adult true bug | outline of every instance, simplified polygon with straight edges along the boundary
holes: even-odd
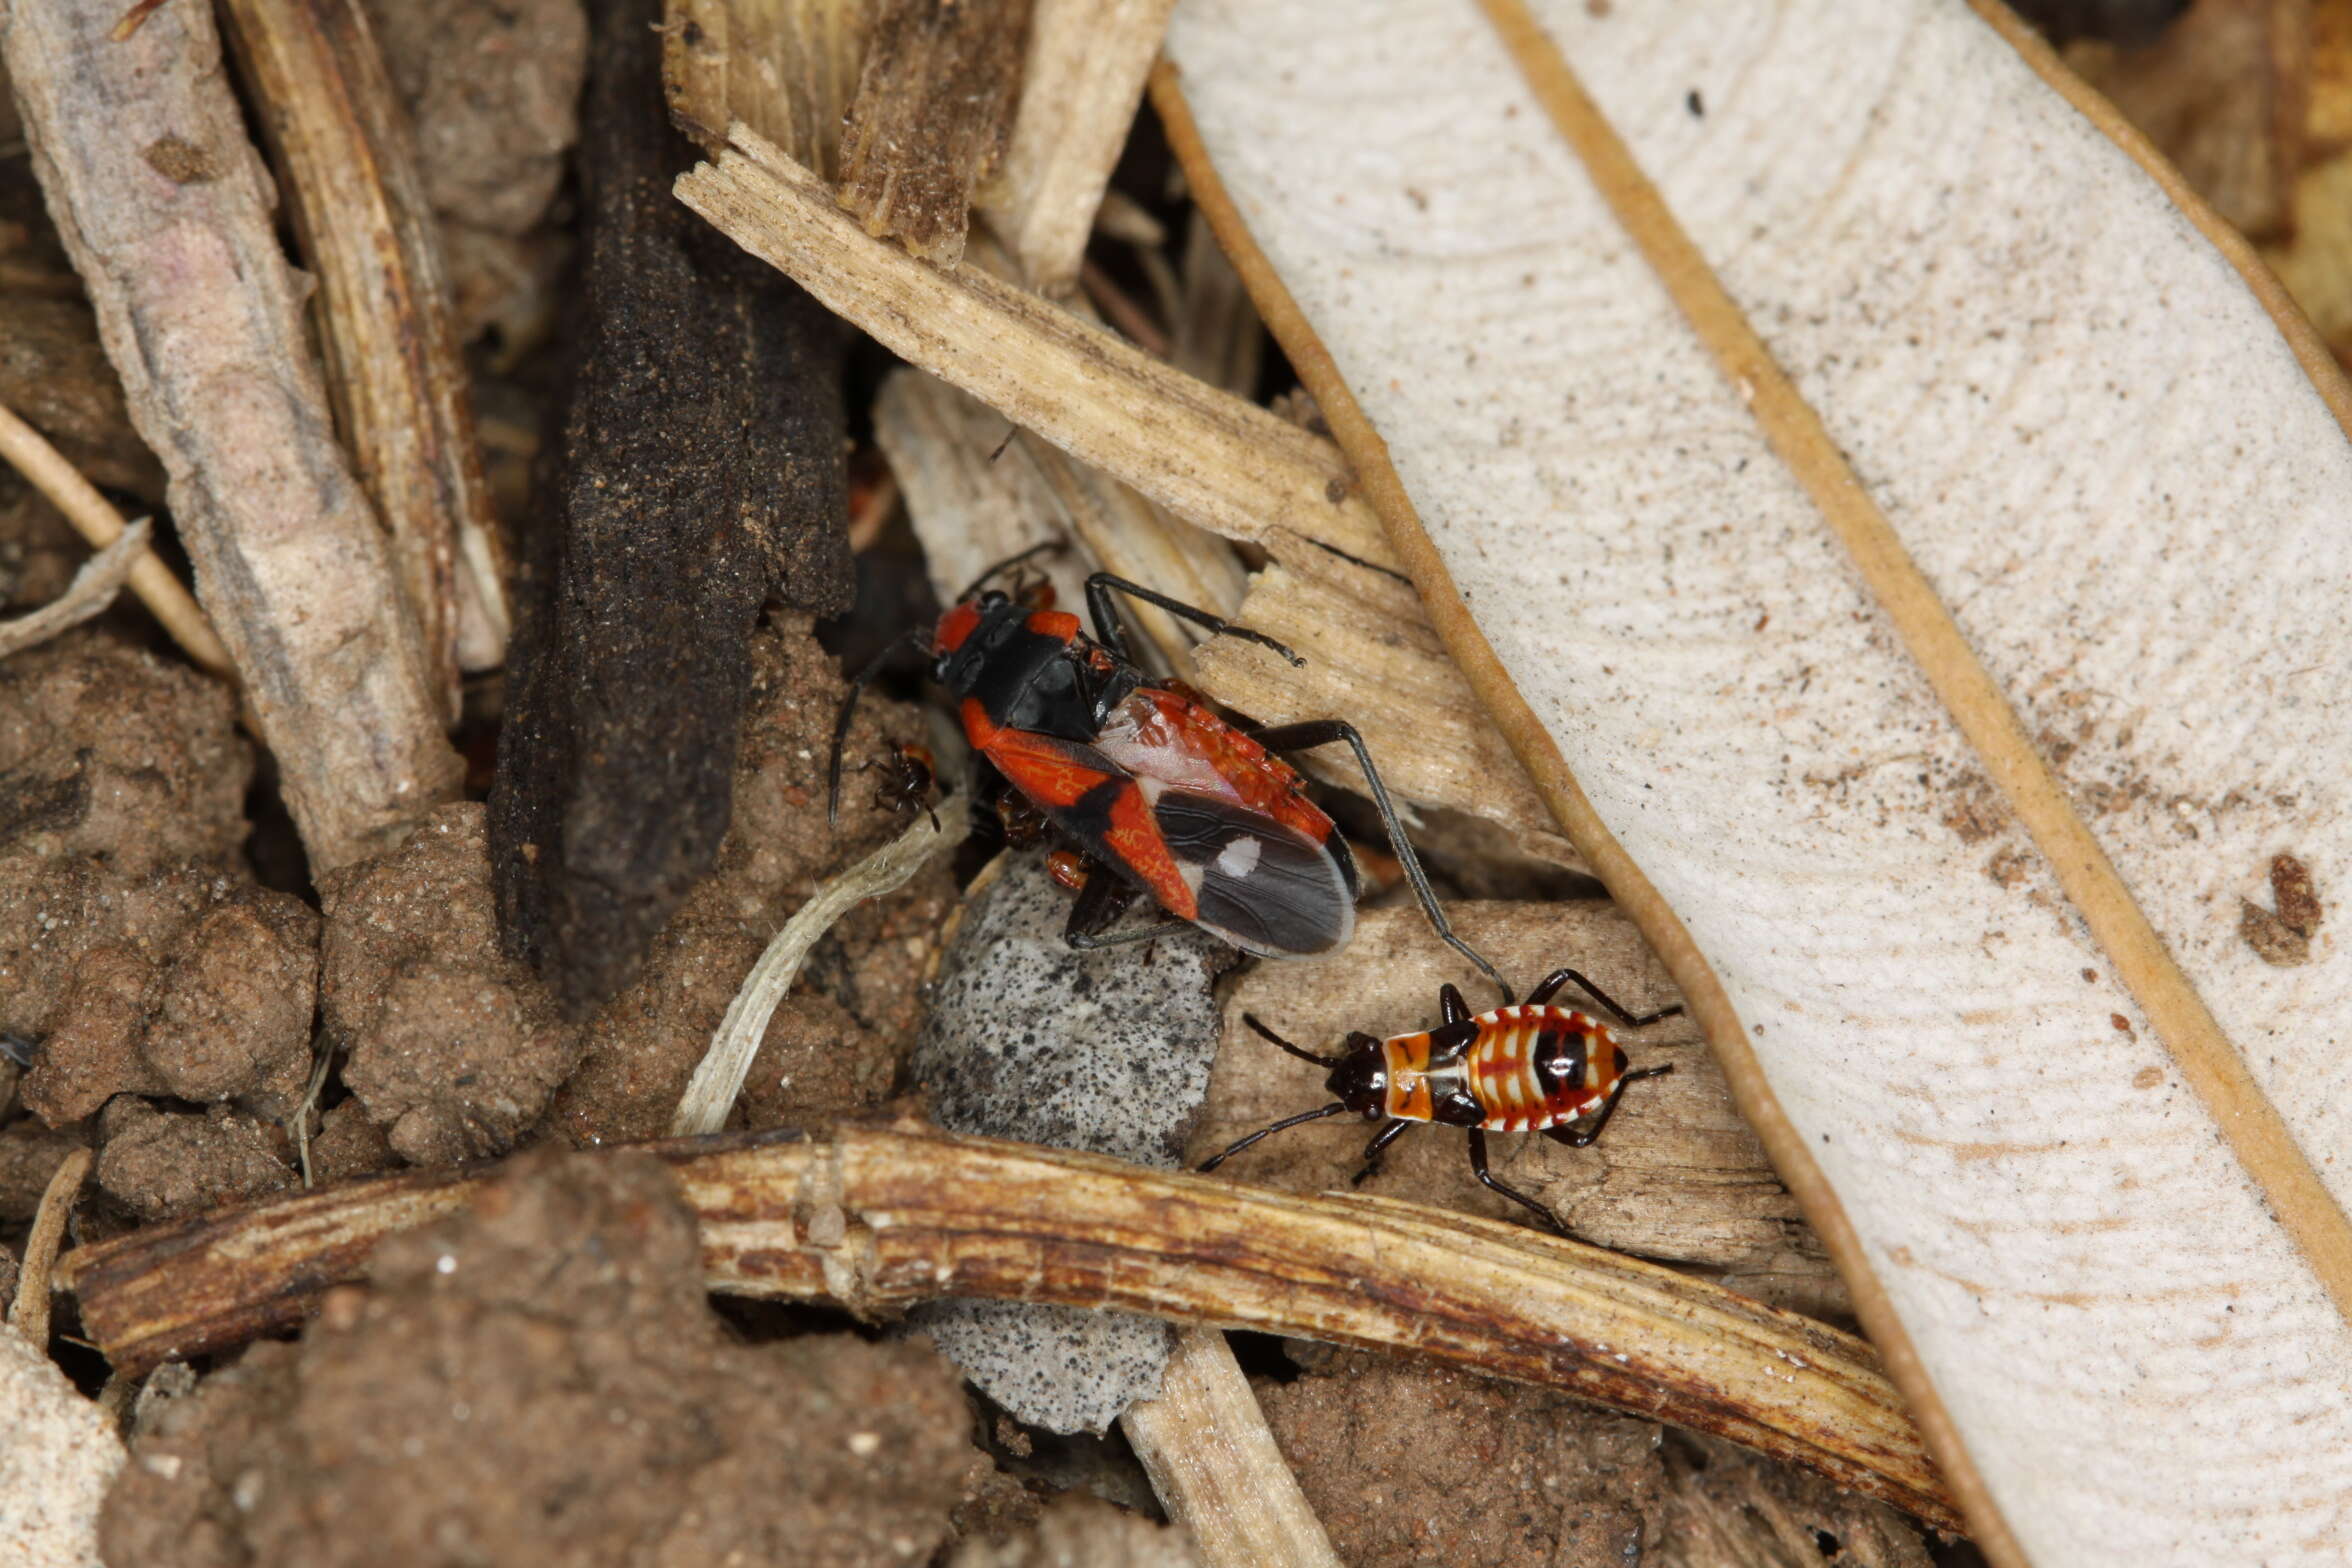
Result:
[[[1453,984],[1440,987],[1443,1022],[1435,1029],[1380,1039],[1357,1030],[1346,1037],[1344,1055],[1332,1057],[1305,1051],[1245,1013],[1244,1023],[1283,1051],[1331,1069],[1325,1085],[1338,1102],[1276,1123],[1236,1142],[1198,1167],[1206,1172],[1276,1131],[1348,1113],[1386,1123],[1369,1144],[1357,1182],[1372,1174],[1386,1148],[1416,1122],[1434,1122],[1466,1128],[1472,1169],[1482,1185],[1528,1208],[1564,1235],[1569,1230],[1546,1208],[1495,1178],[1489,1170],[1485,1133],[1534,1131],[1577,1148],[1590,1145],[1610,1121],[1628,1082],[1671,1072],[1671,1065],[1628,1070],[1624,1053],[1608,1027],[1580,1010],[1549,1005],[1562,986],[1572,981],[1626,1027],[1641,1027],[1682,1011],[1679,1004],[1637,1018],[1576,971],[1564,967],[1543,978],[1524,1003],[1472,1015]]]
[[[1084,879],[1064,935],[1076,947],[1144,939],[1162,928],[1105,934],[1140,891],[1172,915],[1261,956],[1301,956],[1337,951],[1352,935],[1358,879],[1354,861],[1330,817],[1308,799],[1302,777],[1277,754],[1341,741],[1351,748],[1414,893],[1436,932],[1508,992],[1495,968],[1451,931],[1360,735],[1344,721],[1324,719],[1245,732],[1177,683],[1152,681],[1132,660],[1113,596],[1122,593],[1220,634],[1258,642],[1298,664],[1305,662],[1274,640],[1115,576],[1097,572],[1085,582],[1093,636],[1084,633],[1077,616],[1053,609],[1049,584],[1011,595],[982,585],[1033,551],[989,569],[941,618],[922,643],[974,750],[1087,858],[1089,874]],[[858,696],[880,667],[879,659],[853,679],[835,729],[830,788],[837,800],[842,748]]]

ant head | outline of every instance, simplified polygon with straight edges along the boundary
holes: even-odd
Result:
[[[1368,1118],[1386,1115],[1387,1077],[1385,1052],[1379,1039],[1360,1031],[1353,1031],[1345,1039],[1345,1052],[1327,1078],[1326,1089],[1351,1111]]]

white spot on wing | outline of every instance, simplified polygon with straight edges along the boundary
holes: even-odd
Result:
[[[1237,879],[1247,876],[1257,865],[1263,852],[1263,845],[1258,838],[1243,836],[1230,841],[1217,855],[1215,863],[1217,870],[1227,877]]]

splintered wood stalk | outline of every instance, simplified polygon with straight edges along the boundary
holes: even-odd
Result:
[[[1194,1326],[1183,1330],[1164,1374],[1162,1397],[1132,1405],[1122,1419],[1123,1428],[1171,1517],[1190,1530],[1204,1563],[1213,1568],[1282,1564],[1289,1568],[1340,1568],[1339,1559],[1268,1428],[1248,1382],[1221,1331]]]
[[[459,669],[489,669],[502,662],[510,626],[491,499],[475,437],[469,380],[451,317],[437,227],[417,169],[414,138],[359,0],[226,0],[235,45],[279,164],[297,234],[320,289],[329,385],[362,480],[389,529],[404,588],[450,719],[457,715]]]
[[[459,761],[441,732],[440,684],[428,667],[377,520],[338,443],[301,315],[301,291],[275,234],[269,187],[223,73],[211,10],[183,3],[158,12],[128,40],[110,41],[111,7],[14,5],[0,20],[0,43],[49,209],[84,281],[136,427],[167,470],[170,511],[194,567],[197,590],[239,673],[315,874],[387,849],[460,783]]]
[[[1511,830],[1531,853],[1566,864],[1575,861],[1516,758],[1493,730],[1463,716],[1479,712],[1466,683],[1440,646],[1338,450],[1324,437],[1157,361],[1075,315],[966,265],[943,270],[863,233],[815,178],[741,125],[728,152],[679,180],[684,202],[908,360],[998,412],[1005,419],[978,462],[1016,425],[1079,461],[1046,453],[1030,461],[1063,467],[1101,491],[1114,478],[1199,528],[1263,546],[1283,570],[1261,574],[1239,613],[1254,628],[1276,619],[1313,644],[1304,671],[1216,640],[1193,652],[1190,676],[1210,695],[1260,719],[1349,715],[1406,798],[1484,816]],[[1141,529],[1103,527],[1097,536],[1122,548],[1103,563],[1165,588],[1166,550],[1131,564],[1124,548],[1150,539]],[[1088,507],[1069,478],[1041,491],[1087,543]],[[925,493],[910,481],[910,506],[927,541],[960,531],[959,517],[927,524]],[[1333,783],[1357,783],[1345,761],[1310,757],[1307,766]],[[1231,614],[1231,601],[1212,579],[1194,589],[1209,607]],[[960,485],[966,491],[996,488],[986,479]]]
[[[1034,0],[1022,97],[999,178],[981,191],[983,213],[1010,251],[1030,286],[1049,297],[1064,294],[1074,285],[1098,207],[1129,133],[1174,0]]]
[[[132,521],[121,535],[82,564],[61,596],[27,614],[0,620],[0,660],[35,646],[98,615],[111,605],[140,561],[154,559],[149,553],[150,522],[145,517]]]
[[[972,267],[937,268],[865,233],[816,177],[750,129],[737,124],[718,160],[679,177],[679,199],[747,250],[785,272],[831,309],[899,353],[1087,463],[1103,468],[1187,520],[1230,538],[1302,548],[1318,544],[1393,570],[1395,563],[1375,514],[1354,492],[1346,463],[1332,444],[1251,403],[1177,373],[1096,326]]]
[[[863,220],[869,234],[895,236],[916,255],[951,264],[962,256],[975,189],[1001,162],[1018,96],[1031,0],[879,0],[855,97],[842,138],[839,201]]]
[[[724,146],[729,124],[741,120],[827,180],[837,175],[843,122],[858,87],[870,19],[865,0],[666,0],[661,28],[663,85],[673,118],[701,145],[714,152]]]
[[[1503,1224],[1403,1203],[1350,1196],[1298,1197],[1071,1152],[907,1129],[849,1126],[821,1136],[782,1132],[649,1146],[672,1164],[701,1220],[707,1281],[717,1292],[835,1304],[874,1318],[938,1296],[969,1296],[1147,1313],[1179,1322],[1250,1329],[1392,1352],[1577,1395],[1623,1411],[1730,1438],[1955,1531],[1960,1522],[1876,1356],[1861,1340],[1656,1265]],[[85,1332],[125,1371],[202,1353],[299,1322],[329,1285],[359,1278],[378,1238],[463,1207],[487,1177],[443,1172],[397,1176],[145,1229],[61,1259],[60,1279],[79,1296]]]

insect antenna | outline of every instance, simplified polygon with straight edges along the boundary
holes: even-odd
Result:
[[[1288,1118],[1245,1137],[1203,1163],[1197,1168],[1201,1173],[1211,1171],[1230,1157],[1272,1134],[1304,1123],[1337,1115],[1353,1114],[1346,1104],[1333,1104]]]
[[[836,821],[841,779],[843,752],[856,707],[865,688],[877,677],[902,645],[923,646],[922,632],[906,633],[886,644],[850,681],[834,727],[828,770],[827,821],[829,826]]]
[[[1336,1068],[1343,1064],[1344,1058],[1320,1055],[1297,1046],[1275,1033],[1252,1014],[1244,1013],[1243,1022],[1260,1036],[1291,1055],[1325,1067]]]
[[[974,596],[985,584],[1005,571],[1020,565],[1041,554],[1062,552],[1068,548],[1068,540],[1061,536],[1041,542],[998,561],[984,569],[957,597],[959,603]]]

